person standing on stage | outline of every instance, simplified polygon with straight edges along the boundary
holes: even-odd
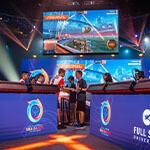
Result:
[[[25,80],[28,80],[29,73],[26,71],[22,71],[22,75],[21,73],[22,78],[20,79],[20,83],[24,83],[23,84],[27,81]]]
[[[51,80],[50,84],[53,85],[58,85],[59,88],[63,88],[65,85],[64,81],[65,71],[64,69],[60,68],[58,71],[58,75],[57,75]],[[60,129],[64,127],[62,125],[61,122],[60,107],[58,97],[59,99],[59,93],[57,93],[57,107],[58,121],[58,128]]]
[[[79,125],[75,126],[76,129],[84,129],[86,126],[84,122],[85,113],[86,105],[86,95],[87,85],[86,81],[82,78],[82,71],[78,70],[80,71],[76,71],[75,75],[78,80],[76,88],[77,94],[77,100],[76,104],[77,106],[77,110],[79,114]]]
[[[138,71],[135,76],[136,81],[140,81],[145,79],[145,76],[144,71],[142,71],[136,70]]]
[[[35,77],[30,77],[29,80],[28,84],[35,84],[36,82],[35,81]]]
[[[70,125],[74,125],[77,121],[76,120],[76,109],[75,105],[76,101],[76,93],[75,89],[76,91],[76,86],[74,82],[74,77],[72,76],[71,75],[68,79],[71,84],[69,88],[70,88],[69,93],[69,106],[70,110],[69,108],[70,116]]]
[[[44,75],[43,74],[39,74],[38,77],[37,82],[36,80],[36,84],[42,84],[44,80]]]
[[[104,83],[110,83],[108,82],[112,83],[113,81],[112,77],[110,73],[105,73],[103,76]]]

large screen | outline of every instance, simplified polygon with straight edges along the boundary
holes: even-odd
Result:
[[[98,54],[102,54],[118,53],[118,10],[114,10],[110,9],[112,10],[95,10],[73,11],[62,11],[44,12],[43,15],[43,46],[44,46],[43,50],[43,54]]]

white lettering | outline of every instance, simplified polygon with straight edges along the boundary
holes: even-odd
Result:
[[[143,137],[146,137],[146,133],[145,129],[137,127],[134,127],[134,134],[139,135]]]
[[[133,138],[135,140],[140,141],[144,143],[148,143],[149,145],[149,139],[142,137],[134,135]]]
[[[136,130],[138,130],[136,128],[138,127],[134,127],[134,134],[136,134]]]

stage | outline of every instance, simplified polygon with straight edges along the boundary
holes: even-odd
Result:
[[[70,126],[67,126],[67,128],[62,130],[58,130],[58,133],[56,134],[49,134],[38,136],[21,139],[8,141],[2,142],[0,142],[0,149],[3,150],[27,150],[31,149],[42,150],[60,150],[58,149],[65,150],[70,150],[68,149],[75,150],[123,150],[125,149],[118,146],[99,138],[89,133],[89,126],[87,126],[85,130],[75,130],[74,127]]]

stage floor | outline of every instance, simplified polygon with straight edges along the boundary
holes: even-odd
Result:
[[[0,142],[0,150],[7,150],[5,149],[14,150],[38,150],[82,150],[125,150],[125,149],[115,145],[111,143],[97,137],[89,133],[89,126],[85,127],[87,128],[83,130],[77,130],[70,126],[66,126],[68,127],[65,129],[58,130],[58,132],[57,134],[45,135],[28,138],[15,140]]]

